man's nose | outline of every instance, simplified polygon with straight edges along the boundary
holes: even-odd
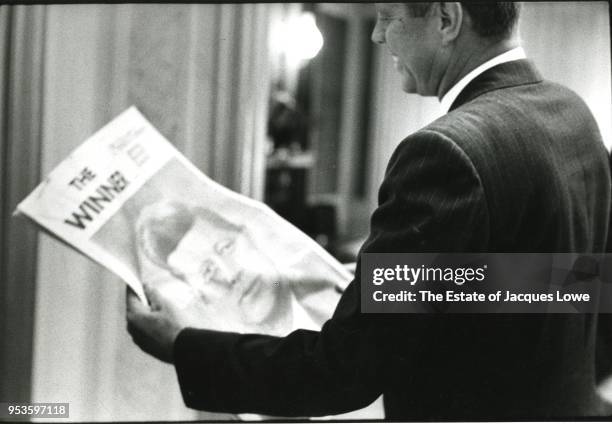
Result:
[[[372,32],[371,37],[371,41],[378,44],[384,44],[385,42],[385,32],[382,26],[379,22],[377,22]]]

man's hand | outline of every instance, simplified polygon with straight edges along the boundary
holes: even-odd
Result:
[[[127,311],[126,309],[127,328],[134,341],[142,350],[160,360],[169,363],[173,363],[173,350],[174,342],[181,330],[187,327],[198,327],[205,323],[198,323],[191,311],[197,299],[184,284],[172,284],[162,288],[155,289],[144,287],[147,297],[151,306],[147,306],[141,302],[132,290],[128,288],[126,295]]]

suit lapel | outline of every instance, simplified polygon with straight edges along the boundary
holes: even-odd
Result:
[[[450,111],[451,111],[485,93],[498,89],[522,85],[534,84],[542,81],[542,78],[530,60],[523,59],[514,61],[503,63],[487,70],[478,76],[466,86],[456,99],[451,106]]]

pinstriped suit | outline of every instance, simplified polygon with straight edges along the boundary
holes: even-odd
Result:
[[[250,412],[288,416],[313,416],[339,413],[365,406],[383,392],[387,419],[496,419],[594,416],[606,413],[594,390],[594,335],[596,319],[593,315],[549,316],[384,315],[360,314],[360,282],[358,276],[347,288],[333,316],[319,332],[297,331],[284,338],[187,329],[178,336],[174,349],[176,369],[186,405],[211,411]],[[566,252],[599,252],[604,250],[610,201],[610,180],[606,153],[593,118],[582,101],[566,88],[542,80],[528,61],[515,61],[493,67],[468,84],[445,116],[405,139],[393,154],[379,193],[379,205],[372,217],[370,235],[361,252]]]

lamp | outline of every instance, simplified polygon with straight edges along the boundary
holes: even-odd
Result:
[[[307,61],[315,57],[323,46],[323,37],[319,29],[316,24],[315,15],[311,12],[303,12],[298,15],[293,16],[285,21],[278,24],[272,33],[272,49],[285,57],[288,68],[294,68],[298,67]]]

